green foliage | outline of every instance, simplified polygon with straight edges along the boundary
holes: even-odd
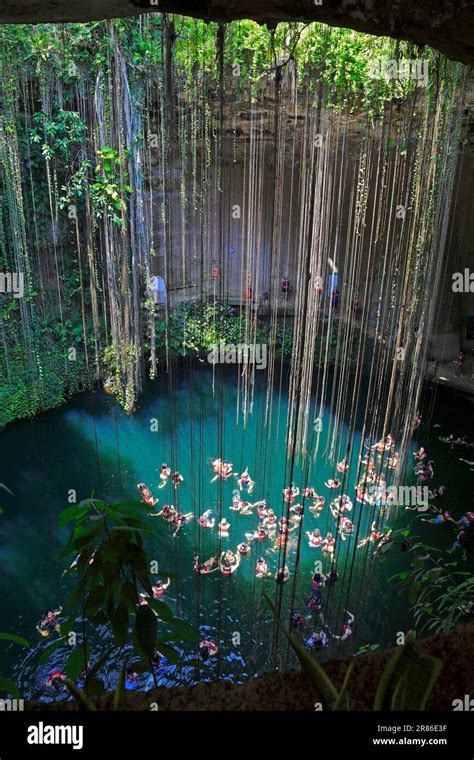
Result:
[[[94,630],[105,624],[110,630],[115,646],[129,655],[131,649],[146,669],[150,669],[150,661],[158,646],[162,647],[159,631],[164,639],[170,627],[176,639],[199,636],[190,625],[173,615],[172,611],[165,603],[153,599],[152,580],[149,570],[150,562],[144,546],[144,535],[154,532],[143,519],[148,509],[142,502],[129,502],[114,504],[92,498],[64,510],[59,517],[60,525],[73,524],[73,529],[61,556],[72,559],[68,573],[75,581],[69,599],[70,617],[60,626],[63,634],[74,627],[74,622],[79,612],[86,625]],[[89,657],[89,644],[86,638],[69,654],[66,665],[66,672],[71,682],[85,668]],[[101,684],[91,670],[86,677],[86,693],[90,677],[96,690]]]
[[[111,219],[119,226],[123,226],[123,214],[127,209],[126,197],[133,191],[127,183],[127,175],[126,164],[128,156],[127,151],[121,157],[118,151],[108,147],[97,150],[96,180],[92,185],[91,194],[95,215],[100,218],[104,215]]]
[[[418,633],[435,633],[447,631],[461,623],[472,623],[472,612],[470,606],[474,597],[474,578],[471,572],[459,570],[457,562],[448,560],[440,550],[425,544],[419,539],[413,536],[409,541],[411,562],[407,570],[398,572],[389,579],[398,583],[407,593],[414,619],[415,629]],[[407,540],[411,532],[409,528],[400,532]]]

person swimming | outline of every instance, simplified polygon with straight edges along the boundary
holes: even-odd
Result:
[[[341,514],[349,512],[353,509],[353,504],[348,495],[342,494],[332,501],[330,505],[330,510],[333,516],[336,518]]]
[[[225,462],[220,458],[216,458],[218,459],[213,460],[211,464],[212,469],[215,474],[215,476],[211,479],[211,483],[215,482],[219,477],[226,480],[233,475],[235,476],[238,474],[233,472],[233,464]]]
[[[198,525],[202,528],[206,529],[210,529],[214,528],[216,520],[212,515],[212,510],[206,510],[198,519]]]
[[[422,462],[427,456],[426,449],[425,451],[424,447],[420,447],[417,451],[413,453],[415,460]]]
[[[308,639],[306,643],[310,650],[314,651],[318,651],[322,649],[327,647],[329,643],[329,638],[327,633],[322,629],[320,629],[312,634],[312,636]]]
[[[165,487],[171,474],[171,470],[167,464],[163,463],[161,466],[159,476],[161,481],[162,481],[159,487],[160,489]]]
[[[240,543],[237,547],[237,550],[241,556],[248,556],[251,552],[251,547],[248,543],[242,542],[244,543]]]
[[[240,490],[247,489],[248,494],[251,494],[256,483],[251,479],[247,466],[244,471],[238,479],[238,485]]]
[[[341,482],[337,478],[335,479],[329,479],[323,484],[330,489],[337,489],[341,486]]]
[[[468,528],[474,526],[474,512],[472,511],[468,511],[462,516],[461,517],[457,524],[465,528]]]
[[[336,468],[337,472],[344,474],[348,472],[349,468],[349,466],[347,462],[347,457],[337,464]]]
[[[227,576],[231,576],[238,568],[240,563],[240,555],[236,555],[230,550],[222,552],[219,561],[219,568],[223,574]]]
[[[312,531],[306,531],[306,535],[308,536],[308,543],[311,548],[319,548],[322,544],[322,539],[320,530],[316,528]]]
[[[193,571],[201,575],[205,575],[214,572],[219,569],[218,562],[216,557],[212,557],[201,564],[199,561],[199,557],[197,554],[194,558],[194,562]]]
[[[322,552],[330,557],[334,556],[335,546],[336,540],[331,532],[328,532],[322,543]]]
[[[173,484],[174,488],[178,488],[181,484],[183,482],[184,478],[179,471],[175,471],[171,476],[171,481]]]
[[[294,502],[297,497],[300,493],[300,489],[292,483],[289,487],[283,489],[283,497],[286,502],[290,504]]]
[[[266,561],[262,556],[256,561],[256,569],[255,573],[257,578],[262,579],[271,576],[271,572],[269,570],[268,565]]]
[[[152,586],[153,598],[158,599],[164,595],[169,586],[170,586],[171,582],[170,578],[168,578],[165,584],[162,580],[157,580],[155,584]]]
[[[268,533],[263,526],[264,525],[259,525],[257,529],[253,533],[247,532],[245,535],[246,540],[250,543],[254,541],[262,541],[268,538]]]
[[[225,518],[222,518],[219,524],[218,525],[218,533],[219,537],[224,538],[228,538],[229,536],[231,525]]]
[[[288,566],[284,566],[283,568],[279,568],[276,572],[274,577],[277,584],[282,585],[286,583],[289,579],[290,575]]]
[[[357,546],[357,548],[361,548],[369,543],[375,543],[381,539],[384,535],[383,531],[377,530],[376,526],[377,524],[375,519],[372,524],[370,534],[366,538],[361,540]]]
[[[449,554],[457,550],[461,550],[463,559],[467,558],[466,548],[470,543],[470,538],[465,530],[461,530],[457,535],[451,549],[447,550]]]
[[[303,629],[307,626],[307,621],[305,617],[300,613],[294,612],[291,617],[292,628],[296,630]]]
[[[347,536],[352,534],[354,530],[354,526],[352,522],[349,518],[345,517],[341,517],[338,524],[338,530],[340,534],[342,540],[345,541]]]
[[[272,526],[275,526],[277,522],[277,518],[275,512],[270,507],[267,511],[265,516],[262,521],[264,525],[268,528],[272,529]]]
[[[451,522],[457,524],[451,513],[447,510],[443,511],[440,510],[435,517],[427,519],[428,518],[421,518],[422,521],[438,525],[443,524],[447,522]]]
[[[218,652],[218,648],[216,644],[211,640],[207,639],[200,642],[199,647],[200,654],[201,658],[205,660],[210,659],[216,657]]]
[[[194,517],[193,512],[184,513],[186,514],[176,511],[172,522],[175,527],[173,534],[173,538],[175,538],[182,527]]]
[[[54,688],[57,692],[63,687],[66,680],[66,675],[58,669],[51,672],[46,683],[46,688]]]
[[[312,577],[311,584],[311,590],[318,591],[326,586],[326,577],[322,574],[318,572],[315,572]]]
[[[314,497],[313,502],[309,508],[310,512],[317,518],[319,518],[324,508],[325,504],[325,496],[320,496],[316,494]]]
[[[63,608],[59,607],[56,611],[48,611],[44,617],[40,621],[37,627],[38,632],[44,637],[48,637],[52,629],[57,630],[55,631],[60,632],[60,624],[57,622],[62,613]]]
[[[304,508],[302,504],[298,503],[291,506],[289,511],[293,515],[293,519],[299,522],[302,518],[304,513]]]
[[[314,499],[317,497],[317,493],[315,489],[312,487],[307,487],[303,489],[303,498],[306,499]]]
[[[173,505],[164,505],[160,511],[158,512],[149,513],[149,516],[154,517],[162,517],[167,522],[171,523],[174,521],[177,511]]]
[[[353,614],[346,610],[346,615],[348,616],[347,620],[342,627],[342,631],[341,635],[333,635],[333,638],[338,640],[345,641],[352,636],[353,631],[353,627],[355,620],[355,618]]]
[[[143,503],[152,508],[158,503],[159,499],[155,498],[153,494],[149,488],[143,483],[138,483],[137,487],[140,492],[142,499]]]

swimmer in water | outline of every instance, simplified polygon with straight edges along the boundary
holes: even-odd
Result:
[[[163,463],[161,466],[159,476],[161,481],[162,481],[159,487],[161,489],[165,487],[171,474],[171,470],[167,464]]]
[[[326,586],[326,577],[322,574],[318,572],[315,572],[312,577],[311,584],[311,589],[314,591],[318,591]]]
[[[44,637],[48,637],[53,629],[60,633],[60,624],[57,622],[62,612],[63,607],[59,607],[56,611],[48,611],[46,615],[42,618],[37,628],[38,632]]]
[[[291,624],[293,629],[297,630],[306,628],[307,623],[306,619],[302,614],[295,612],[291,618]]]
[[[308,647],[313,651],[318,651],[322,649],[327,647],[329,643],[329,638],[326,632],[322,629],[313,634],[306,642]]]
[[[347,473],[349,469],[349,465],[347,463],[347,458],[345,458],[340,462],[338,463],[336,468],[338,472],[343,474]]]
[[[297,524],[295,524],[290,527],[288,521],[286,517],[282,517],[279,521],[278,534],[275,544],[274,548],[278,549],[287,544],[289,534],[297,528]]]
[[[438,525],[448,522],[456,523],[452,515],[449,511],[443,511],[439,510],[438,514],[433,518],[421,518],[422,521]]]
[[[303,498],[306,499],[314,499],[317,497],[317,493],[315,489],[311,487],[307,487],[303,489]]]
[[[457,550],[461,550],[463,559],[467,559],[466,549],[470,542],[470,538],[465,530],[461,530],[457,535],[451,549],[447,550],[449,554]]]
[[[336,478],[337,479],[330,479],[326,481],[325,482],[325,486],[329,488],[330,489],[337,489],[341,486],[341,482]]]
[[[324,508],[325,504],[325,497],[316,494],[312,503],[309,508],[310,512],[312,513],[314,517],[319,518]]]
[[[300,493],[300,489],[292,483],[289,487],[283,489],[283,498],[287,503],[292,504]]]
[[[339,521],[338,526],[338,530],[340,534],[342,540],[344,541],[346,540],[346,536],[350,536],[354,530],[354,526],[351,520],[346,517],[342,517]]]
[[[351,500],[348,496],[343,494],[332,501],[330,505],[330,510],[334,518],[336,518],[340,515],[349,512],[353,509],[353,504]]]
[[[149,513],[149,516],[158,517],[162,516],[165,521],[168,522],[173,523],[177,514],[177,510],[175,509],[173,505],[164,505],[162,509],[159,512]]]
[[[330,557],[334,556],[335,546],[336,540],[331,532],[328,532],[322,544],[322,552]]]
[[[265,526],[266,527],[270,530],[274,530],[274,526],[276,526],[277,520],[276,513],[272,510],[274,509],[269,508],[267,511],[266,515],[263,519],[262,521]]]
[[[229,536],[231,526],[229,522],[224,518],[223,517],[218,526],[218,533],[219,537],[224,538],[228,538]]]
[[[268,538],[268,534],[266,530],[265,530],[263,526],[259,526],[253,533],[246,533],[245,536],[248,542],[250,543],[254,541],[260,541],[264,540]]]
[[[178,511],[174,515],[173,523],[175,527],[173,534],[174,539],[183,526],[193,518],[193,513],[191,512],[184,514]]]
[[[238,486],[240,490],[247,489],[248,494],[251,494],[255,485],[255,483],[251,478],[249,474],[248,467],[246,467],[244,471],[238,479]]]
[[[377,522],[374,520],[371,527],[371,531],[368,537],[361,540],[357,546],[357,548],[361,548],[370,542],[374,544],[381,539],[384,535],[383,531],[377,530],[376,528]]]
[[[395,470],[399,467],[401,457],[399,452],[394,452],[394,454],[387,459],[387,468],[391,470]]]
[[[193,571],[201,575],[205,575],[214,572],[219,569],[218,562],[216,557],[212,557],[201,564],[199,561],[199,557],[197,554],[194,558],[194,562]]]
[[[174,488],[178,488],[184,480],[183,476],[178,472],[180,471],[175,471],[171,476],[171,481],[173,484]]]
[[[420,449],[413,454],[415,460],[420,462],[426,459],[427,454],[424,448],[425,447],[420,447]]]
[[[248,556],[251,552],[251,547],[249,544],[245,543],[241,543],[237,546],[237,550],[241,556]]]
[[[374,557],[381,553],[385,553],[391,545],[393,543],[393,539],[391,537],[392,533],[392,529],[390,529],[382,536],[377,545],[374,549]]]
[[[211,479],[211,483],[215,482],[219,477],[226,481],[230,476],[235,476],[238,474],[233,472],[233,464],[224,462],[222,459],[219,458],[214,460],[211,465],[213,472],[217,474]]]
[[[353,627],[355,620],[355,618],[353,614],[346,610],[346,613],[348,617],[346,622],[343,624],[342,631],[341,635],[333,635],[333,638],[338,639],[342,641],[345,641],[350,638],[353,632]]]
[[[171,583],[170,578],[168,578],[165,584],[162,580],[157,580],[156,584],[152,586],[153,596],[154,599],[158,599],[164,595],[167,589]]]
[[[217,656],[218,648],[216,644],[212,640],[205,640],[201,641],[199,645],[200,655],[202,659],[206,660]]]
[[[460,519],[457,524],[462,527],[464,528],[468,528],[473,526],[474,524],[474,512],[472,511],[467,511]]]
[[[210,529],[214,528],[216,522],[215,518],[211,516],[213,511],[207,509],[198,519],[198,525],[205,529]]]
[[[322,544],[322,539],[320,530],[316,528],[312,531],[306,531],[306,535],[308,536],[308,543],[311,548],[319,548]]]
[[[59,670],[54,670],[56,671],[52,671],[46,683],[46,687],[49,688],[53,687],[58,692],[64,685],[65,680],[66,682],[66,675]]]
[[[285,568],[279,568],[276,572],[274,577],[277,584],[282,585],[286,583],[289,579],[290,575],[288,566],[283,567]]]
[[[230,576],[238,569],[240,562],[240,555],[236,555],[230,550],[222,552],[219,561],[219,568],[224,576]]]
[[[298,521],[302,519],[304,511],[304,507],[301,503],[297,503],[290,507],[290,512],[293,516],[293,520]]]
[[[263,579],[271,576],[271,572],[268,567],[266,560],[261,556],[256,563],[256,578]]]
[[[158,499],[154,497],[150,489],[143,483],[138,483],[137,487],[140,492],[142,499],[143,503],[152,508],[158,503]]]

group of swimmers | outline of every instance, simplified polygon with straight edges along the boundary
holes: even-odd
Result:
[[[430,513],[432,517],[421,517],[422,521],[436,525],[451,524],[455,526],[456,535],[451,548],[447,553],[461,552],[463,559],[467,557],[467,548],[471,541],[472,528],[474,527],[474,511],[466,511],[459,519],[455,519],[452,513],[448,510],[431,503],[443,495],[446,487],[441,486],[428,491],[429,500],[428,504],[422,504],[415,507],[408,507],[410,509],[425,513]],[[434,476],[433,461],[429,459],[425,448],[421,447],[414,455],[415,463],[414,471],[420,483]],[[451,435],[439,440],[450,443],[451,448],[455,445],[469,445],[465,440]]]

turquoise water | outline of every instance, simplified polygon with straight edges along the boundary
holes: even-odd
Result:
[[[268,539],[253,547],[251,557],[243,557],[237,573],[229,579],[218,572],[203,578],[193,572],[194,554],[205,560],[227,548],[234,549],[259,523],[257,515],[243,516],[229,510],[236,480],[211,482],[210,460],[220,455],[241,473],[247,465],[256,484],[249,501],[265,499],[279,517],[283,511],[282,489],[289,479],[285,434],[287,407],[285,393],[274,392],[271,429],[265,428],[266,378],[257,374],[253,411],[244,428],[238,401],[237,369],[225,368],[215,379],[207,366],[184,365],[147,386],[135,415],[127,417],[112,398],[101,392],[77,397],[59,409],[17,424],[0,433],[1,463],[0,479],[10,487],[15,496],[2,495],[0,502],[6,510],[0,521],[0,630],[23,635],[34,645],[28,651],[3,643],[0,647],[0,671],[15,678],[26,698],[57,699],[58,695],[44,686],[50,671],[63,665],[68,652],[59,648],[46,663],[38,667],[39,654],[53,639],[40,639],[34,628],[46,611],[64,603],[68,593],[62,575],[65,565],[56,558],[67,539],[69,530],[58,528],[57,515],[67,506],[70,489],[77,491],[77,502],[94,494],[112,500],[137,498],[136,483],[144,481],[160,499],[160,506],[171,502],[183,512],[193,511],[196,516],[208,509],[231,522],[230,538],[218,540],[217,531],[202,531],[194,518],[173,540],[171,527],[161,519],[149,519],[156,533],[147,548],[151,559],[156,559],[163,570],[175,574],[164,599],[181,616],[219,644],[219,657],[202,669],[186,662],[196,659],[197,643],[189,642],[181,648],[182,663],[179,667],[164,661],[156,674],[161,685],[191,683],[220,676],[238,684],[273,667],[287,668],[295,664],[286,644],[278,637],[262,592],[281,599],[283,615],[287,621],[291,608],[308,616],[305,639],[315,627],[306,606],[315,561],[322,559],[321,550],[309,548],[305,532],[319,526],[323,536],[335,527],[327,506],[332,497],[323,482],[334,475],[334,466],[322,456],[308,475],[296,464],[292,478],[298,486],[310,485],[326,497],[326,507],[318,520],[307,510],[303,522],[303,535],[298,545],[298,530],[292,534],[286,562],[290,569],[290,579],[281,592],[273,577],[265,581],[255,578],[255,560],[264,555],[273,573],[279,567],[279,556]],[[409,627],[408,604],[386,579],[406,564],[406,556],[393,547],[379,563],[371,561],[371,550],[362,549],[353,554],[354,542],[368,534],[373,513],[355,504],[351,517],[360,534],[338,544],[337,569],[340,577],[336,584],[323,591],[323,615],[330,632],[340,633],[347,608],[357,617],[353,636],[347,643],[331,639],[329,647],[319,656],[346,655],[366,644],[393,645],[396,633]],[[420,441],[428,440],[437,471],[435,482],[449,486],[444,503],[458,514],[471,472],[436,438],[440,432],[467,432],[448,428],[453,419],[465,420],[466,402],[453,400],[444,420],[445,403],[434,406],[444,429],[433,431],[428,424],[420,430]],[[158,490],[160,465],[165,462],[185,475],[182,487]],[[420,523],[421,534],[448,547],[452,540],[452,532]],[[113,654],[101,673],[108,687],[113,687],[123,662]],[[92,652],[92,663],[110,643],[104,629]],[[347,492],[354,497],[356,466],[349,474]],[[152,686],[149,673],[139,678],[139,689]],[[326,411],[323,424],[329,431],[331,422]],[[323,559],[324,571],[330,571],[330,559]],[[360,444],[360,435],[354,440],[354,451]]]

